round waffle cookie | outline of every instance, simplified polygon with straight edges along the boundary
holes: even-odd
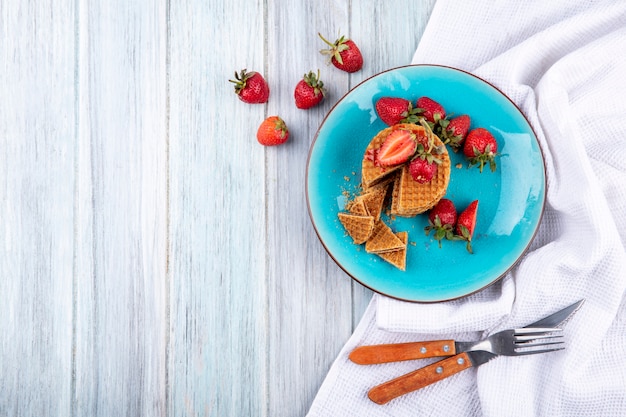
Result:
[[[406,217],[411,217],[424,212],[435,206],[438,201],[445,195],[449,183],[451,168],[451,162],[446,148],[441,140],[430,131],[421,126],[412,124],[399,124],[381,131],[373,138],[366,150],[362,164],[362,180],[364,189],[371,187],[391,175],[395,175],[392,195],[391,214]],[[385,139],[396,128],[402,128],[412,131],[422,143],[427,140],[428,135],[432,135],[434,146],[439,147],[444,152],[436,156],[443,162],[439,165],[436,176],[429,183],[421,184],[411,178],[407,163],[388,168],[382,168],[375,165],[373,156],[376,150],[381,146]]]

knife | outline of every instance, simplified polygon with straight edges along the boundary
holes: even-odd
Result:
[[[498,352],[499,348],[495,350],[488,348],[492,352],[484,351],[482,345],[487,339],[483,340],[468,347],[462,352],[381,384],[371,389],[368,393],[368,397],[377,404],[384,404],[393,399],[439,381],[471,367],[477,367],[487,362],[501,354],[515,356],[519,355],[543,353],[563,349],[561,348],[512,352],[506,350]],[[555,326],[564,324],[580,307],[584,300],[580,301],[526,327],[530,334],[539,332],[539,328],[533,326]],[[496,334],[494,339],[490,337],[494,342],[500,339]],[[549,345],[555,343],[545,343]]]
[[[444,356],[453,356],[465,351],[477,342],[459,342],[450,340],[441,340],[388,344],[384,344],[364,346],[357,347],[350,353],[349,358],[352,362],[363,365],[372,364],[376,364]],[[584,303],[584,298],[534,323],[525,326],[525,328],[554,328],[566,322]]]

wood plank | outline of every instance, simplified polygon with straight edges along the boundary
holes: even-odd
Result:
[[[300,416],[305,415],[327,371],[352,331],[352,282],[334,263],[326,253],[316,236],[308,215],[304,190],[308,151],[316,131],[328,111],[349,88],[351,76],[327,64],[325,58],[318,52],[326,46],[318,36],[318,32],[333,42],[340,30],[349,30],[349,3],[325,0],[313,3],[297,0],[289,4],[289,9],[300,12],[291,14],[285,12],[286,8],[279,3],[269,2],[267,12],[267,54],[269,78],[275,80],[274,95],[268,106],[268,113],[282,115],[294,136],[287,146],[267,151],[267,222],[268,256],[269,305],[268,378],[270,390],[268,396],[269,416]],[[309,71],[318,70],[328,92],[328,97],[320,106],[305,110],[295,108],[293,92],[298,81]]]
[[[131,2],[120,0],[101,2],[78,1],[78,116],[77,173],[76,292],[75,415],[102,416],[165,416],[167,325],[167,253],[166,236],[167,214],[166,9],[166,0]]]
[[[74,218],[75,100],[74,77],[74,2],[64,0],[41,0],[36,5],[31,2],[4,2],[0,8],[0,24],[3,32],[0,47],[0,297],[0,415],[17,416],[71,415],[72,314],[72,295]]]
[[[251,105],[241,102],[234,93],[233,84],[227,82],[242,68],[264,72],[264,49],[263,1],[217,1],[173,2],[170,9],[170,133],[171,257],[170,262],[171,344],[169,356],[169,415],[220,416],[266,416],[267,376],[267,292],[266,239],[266,182],[265,153],[270,152],[256,142],[256,129],[265,116],[266,105]],[[270,100],[275,100],[278,80],[270,77]]]

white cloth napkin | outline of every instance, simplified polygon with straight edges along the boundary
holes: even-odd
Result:
[[[309,411],[308,416],[494,416],[626,416],[626,6],[624,1],[467,1],[438,0],[412,62],[441,64],[464,69],[494,84],[518,105],[534,128],[545,155],[547,174],[547,205],[538,233],[522,261],[499,283],[466,298],[438,304],[419,304],[402,302],[378,295],[374,296],[361,321],[332,366]],[[426,360],[370,366],[355,365],[346,358],[351,350],[360,345],[446,338],[475,340],[497,330],[530,323],[584,297],[587,301],[565,328],[568,349],[560,352],[522,357],[501,357],[381,406],[368,401],[367,392],[371,387],[430,363]]]

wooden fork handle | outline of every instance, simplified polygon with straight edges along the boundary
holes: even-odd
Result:
[[[363,365],[384,363],[419,359],[442,356],[451,356],[456,354],[454,340],[440,340],[436,341],[414,342],[407,343],[386,344],[363,346],[358,347],[350,353],[349,359],[355,363]]]
[[[473,366],[466,352],[461,354],[450,357],[437,362],[379,385],[371,389],[368,393],[368,397],[374,402],[378,404],[385,404],[391,400],[439,381]]]

